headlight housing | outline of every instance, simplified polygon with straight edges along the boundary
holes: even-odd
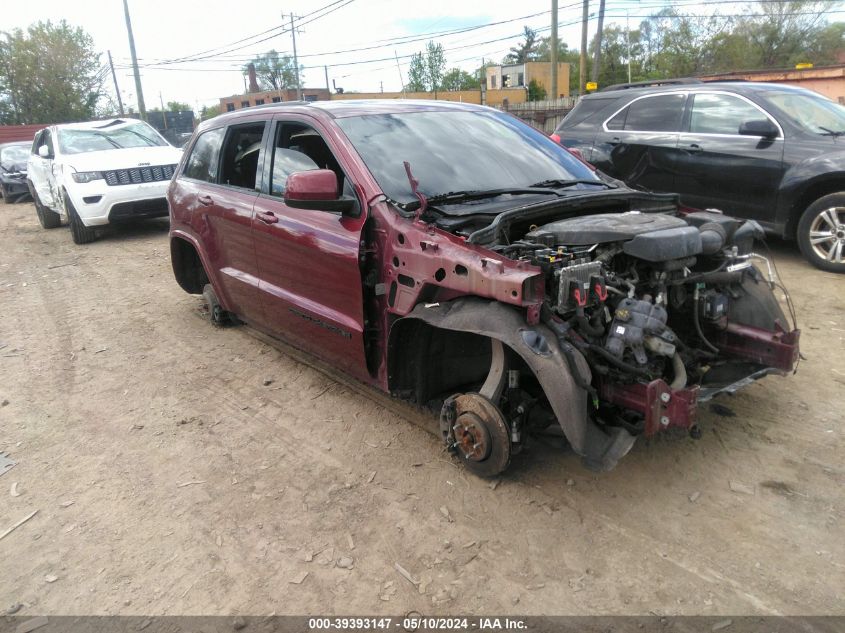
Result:
[[[87,172],[75,172],[71,174],[74,181],[78,183],[86,183],[101,179],[103,179],[103,174],[98,171],[91,171]]]

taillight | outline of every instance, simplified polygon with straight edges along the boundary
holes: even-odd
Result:
[[[558,134],[554,133],[550,135],[550,137],[551,139],[560,144],[561,142],[561,138]]]

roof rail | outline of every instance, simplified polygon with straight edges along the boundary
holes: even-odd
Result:
[[[677,78],[675,79],[659,79],[628,83],[616,84],[603,88],[598,92],[603,92],[630,89],[648,87],[653,87],[669,85],[699,84],[703,83],[700,79],[694,78]]]

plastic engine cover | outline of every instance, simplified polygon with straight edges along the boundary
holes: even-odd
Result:
[[[670,229],[691,228],[697,234],[697,230],[689,226],[686,221],[678,217],[657,213],[624,212],[626,213],[600,214],[562,220],[544,225],[526,234],[524,239],[549,246],[568,245],[579,246],[600,243],[619,242],[631,240],[639,235]]]

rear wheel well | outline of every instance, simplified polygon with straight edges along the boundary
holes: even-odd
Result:
[[[202,294],[206,284],[210,283],[208,277],[195,246],[186,240],[176,237],[172,237],[170,244],[172,266],[176,280],[182,289],[191,294]]]
[[[824,196],[838,192],[845,192],[845,179],[827,179],[822,181],[814,183],[807,188],[795,202],[785,229],[785,237],[791,239],[795,239],[799,222],[804,211],[814,202]]]

